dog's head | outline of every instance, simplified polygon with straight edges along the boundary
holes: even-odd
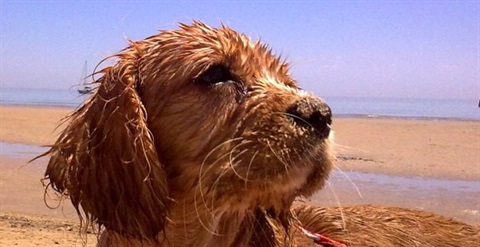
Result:
[[[182,25],[177,31],[165,31],[141,41],[134,42],[117,55],[119,59],[116,64],[103,70],[103,76],[96,81],[99,85],[94,95],[70,117],[70,123],[50,151],[51,158],[46,174],[53,188],[70,196],[74,205],[81,208],[94,220],[112,230],[127,235],[155,235],[162,231],[170,210],[178,201],[185,200],[204,205],[213,211],[241,211],[262,209],[277,213],[288,210],[295,197],[308,196],[322,187],[332,166],[329,138],[331,115],[329,107],[320,99],[302,90],[289,75],[287,65],[272,54],[264,44],[253,43],[245,36],[225,27],[217,29],[195,21],[192,25]]]

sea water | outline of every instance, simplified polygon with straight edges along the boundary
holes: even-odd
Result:
[[[86,99],[87,95],[82,95],[78,93],[77,89],[73,88],[69,89],[36,89],[4,88],[0,88],[0,105],[34,106],[64,107],[74,108],[78,106],[82,102]]]
[[[480,120],[480,109],[478,105],[478,99],[416,99],[394,98],[367,98],[333,97],[326,97],[325,99],[332,109],[333,114],[339,116],[356,116],[373,118],[380,117],[393,117],[417,119],[426,119],[430,118],[437,119],[479,120]]]
[[[425,118],[444,119],[475,120],[480,120],[480,109],[478,106],[478,99],[408,99],[386,98],[370,98],[366,97],[362,98],[344,97],[323,97],[332,109],[334,117],[341,117],[350,116],[376,118],[381,117],[392,117],[421,119]],[[0,88],[0,105],[50,106],[59,107],[68,107],[75,108],[88,97],[86,95],[80,95],[76,88],[64,89],[22,89]]]

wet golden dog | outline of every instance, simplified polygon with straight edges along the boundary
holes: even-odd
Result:
[[[343,208],[344,216],[338,210],[320,208],[294,203],[296,198],[309,196],[323,186],[331,169],[334,158],[329,137],[332,111],[324,101],[300,89],[295,80],[289,76],[287,64],[276,58],[264,44],[253,43],[245,36],[227,27],[212,28],[198,21],[174,31],[166,31],[134,43],[115,56],[119,59],[116,64],[101,71],[97,90],[87,102],[69,117],[69,123],[49,152],[50,158],[45,177],[53,189],[69,197],[76,208],[84,212],[88,222],[94,222],[104,227],[98,246],[310,246],[344,244],[355,246],[437,246],[478,241],[478,232],[472,227],[423,212],[370,206]]]

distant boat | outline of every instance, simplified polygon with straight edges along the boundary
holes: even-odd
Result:
[[[91,94],[93,90],[92,88],[88,86],[84,86],[84,88],[76,90],[81,94],[83,95],[86,94]]]
[[[80,95],[89,94],[93,93],[93,89],[92,87],[87,85],[87,61],[85,61],[84,67],[82,73],[82,75],[80,79],[80,83],[78,84],[82,85],[82,88],[80,88],[76,91],[78,91]]]

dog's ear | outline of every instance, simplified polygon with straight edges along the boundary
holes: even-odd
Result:
[[[117,56],[121,59],[116,65],[103,70],[103,76],[96,81],[100,84],[93,96],[80,108],[70,116],[68,125],[48,153],[51,157],[44,178],[54,190],[69,196],[77,211],[83,209],[88,221],[93,221],[121,235],[140,238],[151,238],[162,232],[167,216],[168,190],[166,176],[155,148],[153,139],[147,125],[147,115],[136,89],[140,84],[137,66],[140,51],[133,46]]]

